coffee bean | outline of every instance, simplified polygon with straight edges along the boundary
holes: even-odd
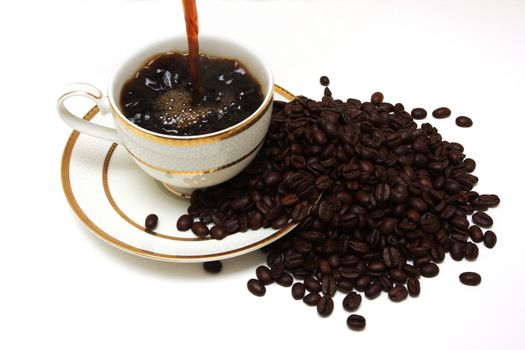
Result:
[[[266,292],[266,288],[262,282],[256,279],[250,279],[247,284],[247,287],[250,292],[256,296],[264,296]]]
[[[334,307],[334,303],[332,298],[328,295],[323,295],[325,296],[321,297],[317,304],[317,310],[320,315],[324,317],[325,317],[329,316],[332,312]]]
[[[407,283],[408,291],[409,295],[413,297],[417,297],[420,293],[420,281],[415,278],[409,278]]]
[[[221,262],[217,260],[218,261],[209,261],[205,262],[202,266],[207,272],[214,273],[219,273],[222,269],[222,264]]]
[[[316,292],[311,292],[304,297],[303,300],[304,303],[310,306],[316,306],[321,298],[320,294]]]
[[[467,127],[471,127],[473,124],[472,120],[469,118],[464,116],[460,116],[456,118],[455,122],[457,126],[467,128]]]
[[[484,243],[487,248],[492,248],[496,245],[497,241],[497,237],[495,233],[493,231],[489,230],[485,232],[483,240]]]
[[[382,290],[382,287],[380,283],[378,282],[372,282],[365,290],[365,296],[370,299],[373,299],[379,296]]]
[[[355,292],[349,292],[345,297],[343,300],[343,306],[345,310],[349,311],[353,311],[357,309],[360,305],[362,300],[362,296],[359,294]]]
[[[261,281],[264,285],[268,285],[272,283],[273,281],[273,279],[271,275],[270,270],[268,267],[261,265],[256,270],[256,275],[260,282]]]
[[[500,200],[498,196],[493,194],[483,194],[478,197],[478,201],[486,205],[490,208],[497,206],[500,202]]]
[[[399,256],[399,251],[394,247],[387,247],[383,249],[382,254],[383,260],[388,267],[392,267],[396,266],[399,262],[400,254]]]
[[[155,214],[150,214],[146,217],[145,222],[145,226],[146,230],[153,230],[157,227],[158,221],[158,216]]]
[[[191,225],[191,229],[194,234],[201,238],[206,236],[209,234],[209,230],[207,226],[204,223],[200,222],[195,222]]]
[[[384,97],[382,93],[380,92],[376,92],[372,94],[371,99],[372,104],[376,105],[376,106],[380,105],[383,101]]]
[[[402,301],[406,299],[408,295],[408,292],[404,285],[400,284],[399,284],[395,286],[388,292],[389,299],[395,302],[399,302]]]
[[[226,237],[227,235],[226,231],[220,226],[213,226],[210,230],[210,237],[213,239],[220,240]]]
[[[436,109],[435,109],[432,114],[434,118],[439,119],[448,118],[451,114],[451,110],[446,107],[441,107]]]
[[[347,324],[350,329],[358,331],[363,330],[366,326],[366,321],[364,317],[360,315],[355,314],[351,314],[347,319]]]
[[[460,282],[466,285],[472,286],[476,286],[480,284],[481,282],[481,276],[478,274],[474,272],[464,272],[459,275]]]
[[[316,188],[320,190],[326,190],[330,189],[333,185],[334,181],[327,175],[322,175],[316,179],[315,184]]]
[[[286,272],[282,274],[276,281],[278,284],[284,287],[290,287],[293,283],[293,276]]]
[[[304,297],[305,293],[305,287],[303,283],[298,282],[294,284],[293,284],[291,292],[292,293],[292,297],[296,300],[300,300]]]
[[[309,276],[304,279],[304,284],[306,288],[309,292],[320,292],[322,288],[321,287],[321,283],[320,285],[319,281],[312,277]]]
[[[321,76],[320,79],[320,84],[323,86],[328,86],[330,81],[329,82],[329,78],[326,76]]]
[[[427,115],[427,111],[425,109],[421,108],[414,108],[411,112],[411,116],[415,119],[421,120],[419,119],[425,119]]]
[[[483,227],[487,228],[492,226],[493,225],[493,221],[491,217],[487,214],[483,212],[477,212],[472,215],[472,219],[474,223],[482,227]]]
[[[337,284],[335,279],[333,276],[327,275],[325,276],[324,276],[321,282],[322,292],[326,295],[334,296],[336,292],[337,288]]]
[[[421,275],[424,277],[431,278],[437,276],[439,273],[439,268],[436,264],[432,263],[429,263],[424,265],[420,267]]]
[[[285,264],[285,262],[279,262],[281,263],[276,263],[272,265],[271,264],[270,273],[272,278],[277,279],[281,277],[284,272]]]
[[[471,240],[476,243],[479,243],[483,241],[483,233],[479,226],[478,226],[472,225],[474,226],[470,226],[468,230]]]
[[[177,221],[177,229],[180,231],[188,231],[193,223],[193,218],[189,215],[181,215]]]
[[[479,249],[476,244],[475,244],[471,242],[467,242],[465,246],[465,258],[468,260],[474,260],[478,257],[479,251]]]

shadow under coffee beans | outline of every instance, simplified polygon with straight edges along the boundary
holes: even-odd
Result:
[[[201,100],[195,102],[192,90],[192,84],[189,69],[188,55],[169,52],[152,58],[125,84],[121,92],[120,105],[125,117],[137,125],[151,131],[162,134],[179,136],[202,135],[225,129],[238,123],[254,113],[262,103],[263,97],[260,85],[251,75],[242,64],[235,60],[223,58],[215,58],[199,55],[203,94]]]

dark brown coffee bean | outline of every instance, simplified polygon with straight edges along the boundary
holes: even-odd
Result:
[[[193,223],[193,218],[189,215],[186,214],[179,217],[176,224],[178,230],[181,231],[188,231]]]
[[[464,246],[462,243],[456,242],[452,242],[450,248],[450,254],[453,260],[457,261],[461,261],[463,259],[464,255]]]
[[[425,109],[421,108],[414,108],[411,112],[411,116],[415,119],[421,120],[419,119],[425,119],[427,115],[427,111]]]
[[[150,214],[146,217],[145,222],[145,229],[148,230],[153,230],[157,227],[158,221],[158,216],[155,214]]]
[[[320,84],[323,86],[328,86],[330,81],[329,82],[329,78],[326,76],[321,76],[320,79]]]
[[[328,295],[324,295],[318,302],[317,305],[317,310],[320,315],[324,317],[325,317],[329,316],[332,312],[334,307],[334,303],[332,298]]]
[[[309,276],[304,279],[304,284],[306,288],[309,292],[320,292],[322,288],[321,287],[321,283],[320,285],[319,281],[312,277]]]
[[[362,296],[359,294],[355,292],[349,292],[345,297],[343,300],[343,306],[345,310],[349,311],[353,311],[357,309],[360,305],[362,300]]]
[[[408,277],[405,271],[404,271],[400,269],[391,269],[389,273],[390,277],[391,280],[395,282],[401,283],[405,283]]]
[[[295,300],[300,300],[304,297],[305,293],[305,287],[303,283],[298,282],[294,284],[293,285],[291,290],[292,296]]]
[[[303,298],[303,302],[308,305],[311,306],[316,306],[321,298],[320,294],[316,292],[313,292],[308,294]]]
[[[387,266],[391,268],[398,265],[400,257],[399,252],[396,247],[386,247],[385,249],[384,247],[382,254],[383,260]]]
[[[404,285],[399,284],[395,286],[388,292],[389,299],[393,301],[398,302],[402,301],[406,299],[408,295],[408,292]]]
[[[263,224],[264,220],[264,217],[262,213],[258,211],[254,210],[255,211],[250,211],[248,214],[248,224],[250,229],[253,230],[257,230],[261,228]]]
[[[209,230],[207,226],[204,223],[200,222],[195,222],[191,225],[191,229],[193,233],[199,237],[204,237],[208,235],[209,234]]]
[[[328,275],[324,276],[321,282],[322,292],[326,295],[334,296],[336,292],[337,288],[336,279],[332,276]]]
[[[284,272],[285,264],[285,262],[280,262],[282,263],[276,263],[270,266],[270,273],[272,278],[277,279],[281,277]]]
[[[379,296],[382,290],[382,287],[380,283],[378,282],[372,282],[365,290],[365,296],[370,299],[373,299]]]
[[[471,127],[473,125],[473,121],[469,118],[465,116],[460,116],[456,118],[455,122],[457,126],[467,128],[467,127]]]
[[[210,237],[213,239],[220,240],[226,237],[227,236],[227,232],[225,231],[223,227],[219,226],[213,226],[210,230]]]
[[[465,257],[466,259],[471,261],[476,259],[477,258],[479,253],[479,249],[476,244],[475,244],[471,242],[467,242],[465,246]]]
[[[464,272],[459,275],[460,282],[466,285],[472,286],[476,286],[480,284],[481,282],[481,276],[478,274],[474,272]]]
[[[439,119],[448,118],[451,114],[451,112],[449,108],[445,107],[441,107],[436,109],[432,112],[433,117],[437,119]]]
[[[432,263],[428,263],[420,267],[421,275],[424,277],[431,278],[437,276],[439,273],[439,268],[436,264]]]
[[[390,197],[390,186],[387,184],[379,184],[376,186],[375,193],[375,197],[378,203],[387,203]]]
[[[270,188],[275,187],[278,185],[281,180],[281,176],[279,173],[275,172],[271,172],[265,176],[263,180],[266,186]]]
[[[300,198],[295,194],[287,194],[282,197],[281,197],[280,201],[281,205],[285,206],[292,206],[296,204],[300,201]]]
[[[383,101],[384,97],[382,93],[380,92],[376,92],[372,94],[371,99],[372,104],[379,106]]]
[[[327,175],[322,175],[315,180],[315,184],[316,188],[323,191],[332,188],[334,181]]]
[[[414,278],[409,278],[407,283],[408,291],[409,295],[413,297],[417,297],[420,293],[420,281]]]
[[[351,314],[347,319],[347,324],[350,329],[357,331],[363,330],[366,326],[366,321],[364,317],[360,315],[355,314]]]
[[[487,248],[492,248],[496,245],[497,241],[497,237],[495,233],[493,231],[489,230],[485,232],[483,240],[484,243]]]
[[[249,196],[245,195],[237,198],[231,201],[230,205],[232,209],[237,210],[242,210],[248,208],[248,207],[251,203]]]
[[[480,202],[486,205],[490,208],[497,206],[500,202],[500,200],[498,196],[493,194],[483,194],[478,197],[479,202]]]
[[[250,292],[256,296],[264,296],[266,292],[266,288],[262,282],[256,279],[250,279],[247,284],[247,287]]]
[[[474,226],[470,226],[468,230],[471,240],[476,243],[479,243],[483,241],[483,233],[479,226],[478,226],[472,225]]]
[[[270,270],[268,267],[262,265],[256,268],[256,274],[257,278],[265,285],[268,285],[272,283],[273,281]]]
[[[219,273],[222,269],[222,263],[219,261],[210,261],[208,262],[204,262],[203,265],[204,270],[210,273]]]
[[[492,226],[493,225],[493,221],[491,217],[487,214],[483,212],[477,212],[472,215],[472,219],[474,223],[482,227],[483,227],[487,228]]]
[[[292,285],[293,281],[293,276],[286,272],[284,272],[276,281],[278,284],[284,287],[289,287]]]

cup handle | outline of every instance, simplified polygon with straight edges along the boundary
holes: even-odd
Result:
[[[92,123],[77,116],[70,112],[64,104],[67,99],[74,96],[81,96],[89,98],[97,105],[100,114],[104,115],[112,113],[111,111],[107,97],[103,95],[101,91],[94,86],[84,83],[75,83],[66,87],[64,92],[59,98],[56,105],[58,114],[64,122],[76,131],[116,143],[119,143],[118,135],[115,129]]]

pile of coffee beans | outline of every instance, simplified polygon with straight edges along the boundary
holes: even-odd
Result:
[[[427,112],[419,107],[407,112],[402,104],[385,102],[382,93],[374,92],[369,102],[350,98],[345,101],[335,99],[327,86],[321,102],[300,96],[289,103],[275,101],[270,127],[262,149],[246,170],[227,183],[194,193],[187,214],[179,220],[178,229],[192,230],[196,235],[221,239],[231,234],[267,227],[280,230],[291,221],[298,224],[293,231],[263,249],[267,254],[267,266],[257,267],[256,277],[248,282],[248,291],[261,297],[272,282],[291,287],[292,298],[316,307],[320,316],[329,316],[334,308],[333,297],[336,292],[344,293],[343,308],[352,313],[358,308],[362,299],[361,292],[370,300],[384,293],[395,303],[420,294],[420,277],[432,278],[439,274],[439,264],[449,252],[453,260],[475,260],[479,252],[477,243],[483,242],[490,249],[496,244],[496,235],[491,231],[482,232],[482,228],[492,227],[493,221],[485,211],[500,204],[498,196],[493,194],[480,194],[473,190],[479,178],[472,174],[476,166],[475,160],[466,157],[461,144],[444,140],[435,127],[426,122],[418,126],[414,120],[426,118]],[[351,314],[346,322],[351,329],[364,329],[366,322],[361,315]],[[470,285],[478,284],[481,279],[477,274],[467,273],[459,277],[462,283]],[[436,119],[451,116],[451,110],[442,106],[431,113]],[[328,78],[322,77],[319,82],[326,87],[329,83]]]

